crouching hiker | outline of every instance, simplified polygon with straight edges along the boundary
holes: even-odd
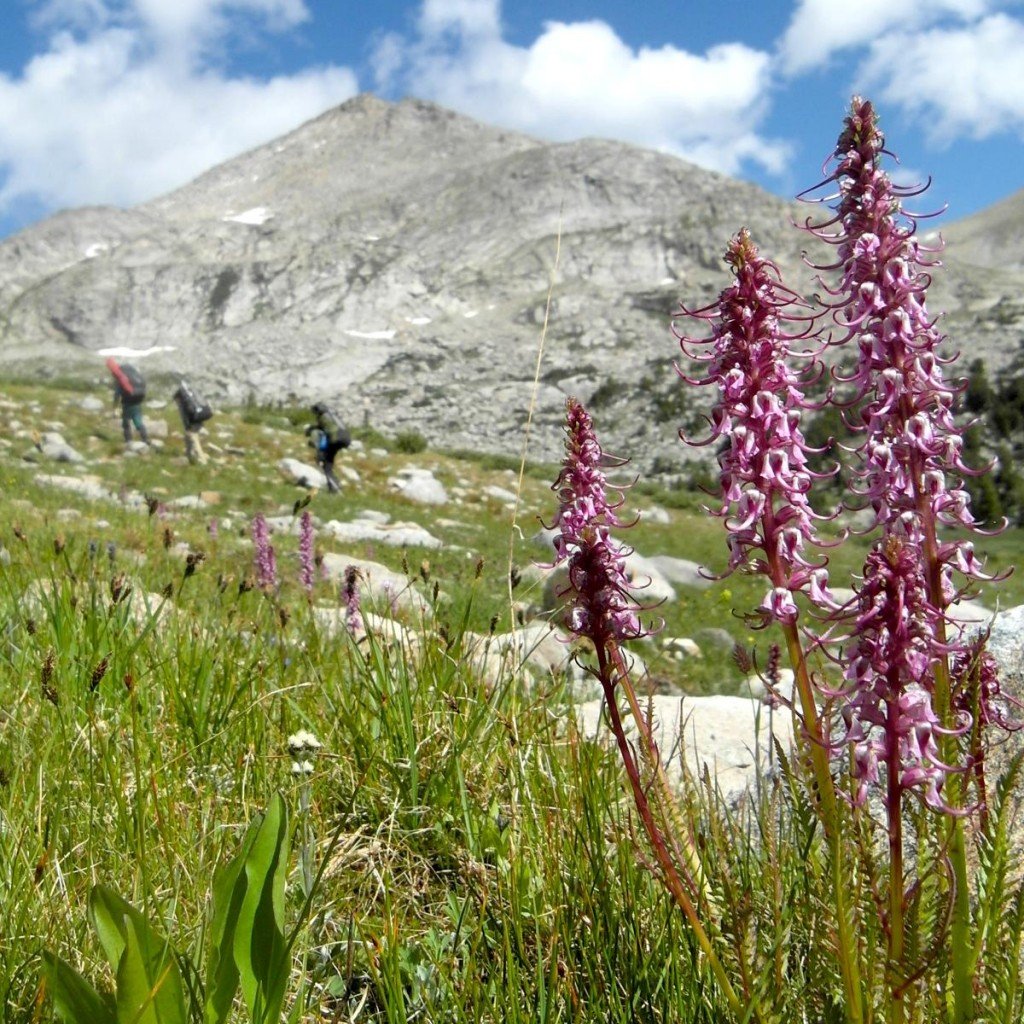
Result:
[[[121,405],[121,421],[124,440],[126,444],[132,440],[132,426],[134,426],[143,442],[149,445],[149,438],[142,415],[142,404],[146,395],[146,384],[145,379],[139,370],[131,364],[119,364],[111,357],[106,360],[106,366],[112,375],[114,382],[114,403]]]
[[[305,432],[310,444],[315,450],[318,463],[325,475],[329,492],[334,493],[340,491],[340,483],[334,472],[334,460],[339,451],[351,445],[351,435],[334,412],[326,404],[319,402],[311,405],[311,410],[316,417],[316,422],[307,426]]]
[[[183,378],[173,396],[181,417],[184,433],[186,455],[190,464],[206,465],[207,457],[200,442],[200,432],[204,424],[213,414],[212,409]]]

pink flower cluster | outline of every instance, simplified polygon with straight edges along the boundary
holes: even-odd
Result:
[[[314,540],[314,531],[311,513],[308,509],[303,511],[300,521],[299,546],[300,572],[300,585],[309,593],[313,591],[315,577]]]
[[[573,597],[567,625],[575,635],[590,638],[600,651],[610,643],[616,643],[642,635],[638,614],[639,608],[630,591],[623,560],[629,551],[611,536],[611,528],[623,525],[615,515],[621,501],[609,502],[607,481],[602,467],[622,462],[604,453],[596,437],[590,416],[576,399],[568,398],[566,405],[566,454],[561,473],[552,488],[558,492],[560,506],[556,518],[554,543],[557,563],[567,563],[568,585],[565,592]]]
[[[686,382],[717,387],[719,397],[711,416],[711,443],[720,443],[721,506],[714,512],[725,520],[731,550],[727,573],[741,568],[764,573],[771,583],[759,611],[792,632],[798,616],[797,593],[851,629],[848,637],[832,642],[846,683],[839,691],[821,691],[836,719],[826,714],[821,740],[836,754],[851,748],[856,800],[861,802],[884,768],[890,815],[898,814],[902,792],[914,793],[933,809],[962,814],[943,794],[950,772],[967,772],[978,759],[976,740],[963,741],[977,721],[1008,726],[1009,720],[991,662],[969,647],[947,610],[973,580],[986,579],[969,540],[940,541],[939,526],[975,526],[963,485],[962,434],[953,417],[957,389],[945,382],[938,329],[926,310],[925,295],[934,265],[914,236],[916,225],[901,206],[909,191],[896,188],[880,165],[885,145],[871,104],[855,98],[835,150],[836,216],[807,230],[837,247],[839,259],[829,270],[840,273],[828,310],[833,344],[857,344],[856,368],[845,382],[853,393],[841,406],[863,438],[856,452],[856,500],[869,502],[881,535],[869,553],[855,598],[841,609],[829,591],[824,558],[807,554],[819,541],[808,496],[814,479],[800,425],[802,412],[815,407],[805,393],[821,372],[817,352],[792,353],[792,342],[820,336],[807,325],[822,319],[794,316],[797,297],[782,285],[776,267],[760,256],[745,229],[732,240],[725,255],[735,280],[711,307],[682,314],[711,323],[709,339],[678,335],[685,356],[707,364],[706,375]],[[957,572],[967,580],[958,591],[953,581]],[[797,358],[805,360],[800,374],[790,368]],[[804,631],[813,647],[824,643]]]
[[[834,318],[842,330],[834,344],[855,340],[859,349],[852,396],[866,437],[861,448],[863,490],[882,525],[908,510],[948,525],[974,526],[967,494],[958,480],[950,487],[946,476],[971,473],[962,460],[962,435],[952,417],[957,390],[946,383],[937,349],[942,337],[926,309],[926,292],[936,260],[930,259],[915,237],[916,223],[903,212],[902,201],[910,192],[895,187],[881,165],[885,143],[872,105],[856,96],[837,144],[834,178],[840,190],[835,219],[808,230],[837,246],[843,281],[833,293],[840,301]],[[970,576],[981,577],[963,543],[946,545],[946,560],[962,563]]]
[[[855,804],[865,801],[869,784],[879,782],[879,764],[884,763],[901,790],[917,790],[927,805],[938,811],[954,811],[940,797],[947,773],[957,769],[942,762],[936,740],[943,730],[932,704],[936,628],[941,615],[928,599],[922,554],[913,536],[897,524],[869,552],[857,598],[857,613],[853,637],[845,656],[845,677],[850,686],[843,712],[849,730],[838,746],[853,745],[853,775],[857,783]],[[961,733],[970,726],[970,716],[963,714],[956,732]]]
[[[276,555],[273,547],[270,543],[268,523],[262,513],[257,513],[252,520],[252,534],[255,552],[255,567],[257,584],[260,588],[270,590],[276,588],[278,581]]]
[[[360,609],[359,578],[359,571],[355,565],[347,565],[344,571],[341,594],[345,607],[345,624],[350,633],[354,636],[361,636],[365,629]]]
[[[803,394],[808,382],[789,367],[790,343],[806,335],[806,329],[786,333],[797,324],[791,312],[796,296],[782,285],[776,266],[760,256],[745,228],[730,243],[725,257],[735,277],[713,306],[698,311],[682,310],[683,315],[711,322],[711,337],[706,339],[676,333],[686,357],[709,364],[704,378],[683,378],[693,386],[715,385],[721,395],[711,415],[712,434],[704,443],[727,442],[719,457],[722,504],[714,513],[726,520],[730,550],[728,572],[751,566],[768,576],[772,584],[760,608],[767,619],[793,623],[799,614],[793,595],[807,590],[818,603],[831,604],[824,559],[811,561],[806,548],[818,541],[808,495],[814,475],[807,467],[807,446],[800,428],[801,411],[811,406]],[[807,373],[821,373],[812,354],[808,354]]]

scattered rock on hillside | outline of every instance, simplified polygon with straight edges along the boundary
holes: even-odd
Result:
[[[427,602],[406,576],[374,561],[332,552],[324,553],[322,564],[325,574],[336,583],[343,582],[346,568],[351,565],[359,571],[360,577],[358,585],[364,608],[368,605],[374,605],[382,610],[392,607],[421,614],[427,610]]]
[[[679,661],[703,658],[703,651],[693,638],[664,636],[661,640],[661,646],[669,656]]]
[[[417,467],[404,467],[389,483],[407,498],[418,503],[436,505],[448,504],[449,495],[441,482],[436,478],[431,470]]]
[[[735,646],[735,639],[726,629],[719,627],[704,627],[695,632],[694,637],[703,648],[712,649],[719,652],[728,654],[732,652]]]
[[[987,649],[999,665],[1001,687],[1018,700],[1024,700],[1024,604],[989,617],[991,625]],[[989,619],[969,631],[971,636],[987,628]],[[1024,721],[1024,710],[1016,716]]]
[[[340,541],[350,543],[369,541],[396,547],[422,547],[436,549],[443,547],[443,543],[418,524],[402,522],[382,524],[358,519],[347,523],[331,520],[324,524],[322,531]]]
[[[664,555],[654,555],[646,560],[671,584],[698,589],[704,589],[711,585],[711,581],[701,574],[701,566],[697,563],[686,559]]]
[[[599,684],[584,689],[591,678],[574,660],[569,635],[554,625],[544,621],[534,621],[510,632],[488,635],[467,631],[462,642],[476,665],[486,671],[491,682],[497,682],[500,676],[515,673],[523,666],[542,678],[565,673],[575,700],[592,699],[600,691]]]
[[[84,457],[68,443],[60,433],[53,431],[42,432],[38,446],[30,450],[24,457],[28,461],[38,461],[32,454],[37,454],[43,458],[54,462],[79,464],[86,461]]]
[[[292,458],[284,458],[278,462],[277,467],[279,472],[284,479],[290,482],[306,488],[323,490],[327,490],[327,480],[325,474],[319,469]]]
[[[115,496],[103,484],[99,477],[91,475],[76,477],[54,474],[37,474],[34,478],[35,483],[46,486],[54,487],[72,492],[90,501],[105,500],[113,500]]]
[[[625,571],[627,578],[636,590],[636,598],[642,605],[655,605],[665,602],[675,601],[677,597],[676,591],[664,577],[652,560],[646,558],[633,551],[625,557]],[[554,611],[565,606],[567,598],[568,573],[564,564],[557,567],[546,575],[542,600],[543,611]]]
[[[637,596],[643,604],[659,604],[663,602],[671,602],[677,600],[677,593],[653,559],[647,558],[632,550],[624,559],[625,572],[628,580],[637,591]]]
[[[506,504],[514,504],[518,498],[515,493],[499,486],[495,485],[491,485],[483,488],[481,493],[485,496]]]
[[[755,785],[759,772],[763,777],[768,771],[772,732],[785,750],[793,741],[791,716],[787,714],[768,715],[758,702],[742,697],[717,696],[681,698],[655,694],[642,702],[653,707],[653,732],[670,781],[677,786],[682,784],[684,765],[691,779],[698,780],[706,765],[727,804],[735,807]],[[575,717],[584,736],[613,743],[610,727],[603,718],[603,701],[595,700],[575,707]],[[626,715],[627,734],[635,737],[636,729]]]
[[[667,525],[671,523],[671,517],[667,510],[660,506],[652,505],[645,509],[639,511],[638,515],[642,522],[660,525]]]

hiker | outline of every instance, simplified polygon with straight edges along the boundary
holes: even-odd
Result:
[[[213,414],[210,405],[202,400],[186,380],[182,379],[172,397],[178,408],[183,425],[186,454],[189,463],[193,465],[203,465],[207,463],[207,456],[203,450],[199,436],[204,424]]]
[[[141,409],[146,393],[145,379],[139,370],[131,364],[119,364],[112,356],[106,360],[106,366],[114,378],[114,404],[121,404],[121,420],[124,439],[126,444],[131,442],[132,436],[131,429],[133,424],[142,441],[148,445],[150,441],[144,422]]]
[[[305,432],[310,444],[316,451],[317,461],[325,475],[329,493],[340,492],[340,483],[334,473],[334,461],[338,451],[351,446],[351,435],[337,416],[326,404],[318,402],[311,405],[311,410],[317,418],[315,423],[307,426]]]

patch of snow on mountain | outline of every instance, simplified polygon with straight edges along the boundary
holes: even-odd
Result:
[[[226,222],[232,222],[255,226],[259,226],[265,223],[274,216],[273,212],[265,207],[255,207],[238,214],[228,214],[221,219]]]
[[[105,243],[92,243],[85,250],[84,255],[86,259],[91,259],[109,250],[109,246]]]
[[[97,355],[104,357],[143,358],[157,353],[174,351],[176,346],[157,345],[144,349],[136,349],[124,346],[113,347],[97,350]]]
[[[344,330],[345,334],[352,337],[373,340],[390,340],[394,338],[397,332],[394,329],[381,330],[368,332],[353,330]]]
[[[431,323],[431,318],[427,317],[407,317],[406,320],[408,324],[419,326],[425,325]]]

